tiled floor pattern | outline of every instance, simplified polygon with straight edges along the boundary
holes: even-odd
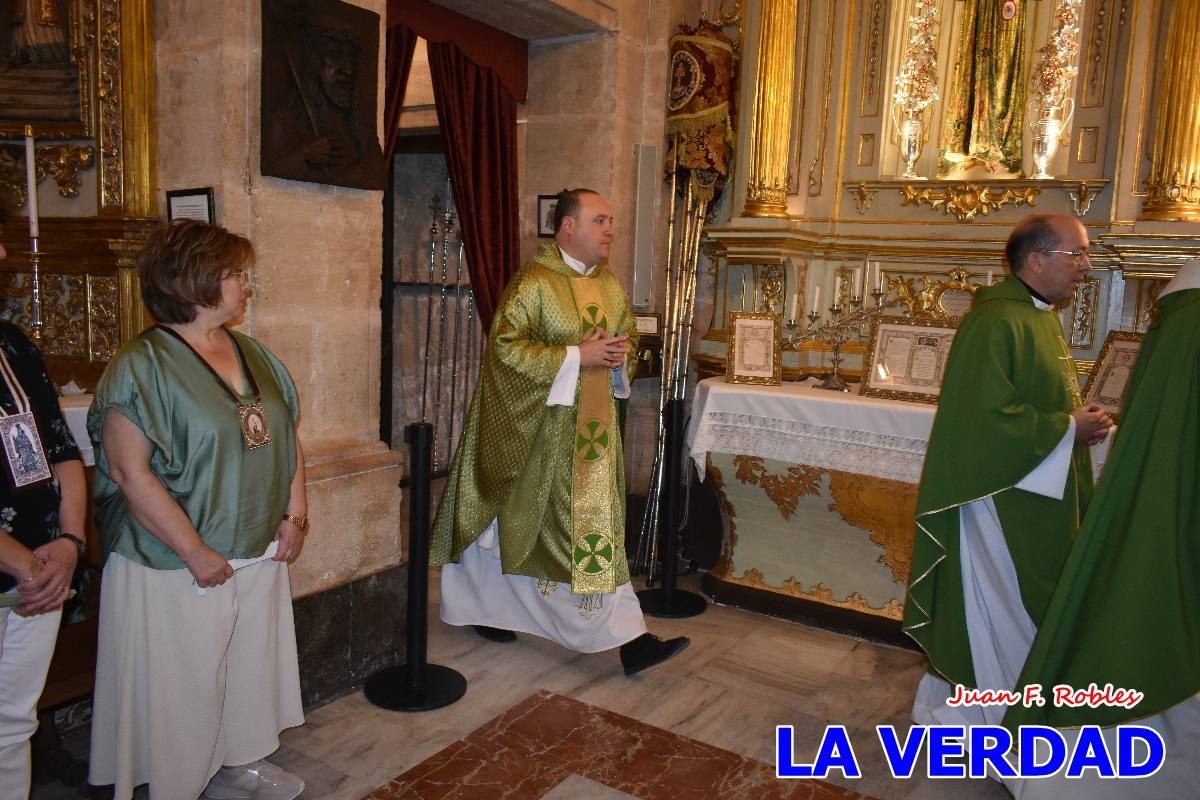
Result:
[[[429,662],[448,665],[463,673],[470,684],[464,699],[437,711],[409,714],[378,710],[357,691],[308,713],[305,726],[283,732],[281,748],[270,760],[301,775],[308,785],[302,800],[358,800],[461,740],[537,692],[548,691],[771,766],[774,762],[774,733],[777,723],[795,726],[797,760],[810,760],[827,723],[846,725],[865,776],[849,782],[834,774],[830,782],[881,800],[1005,800],[1009,793],[991,781],[892,780],[885,769],[873,726],[889,722],[903,728],[926,660],[920,653],[875,644],[726,607],[712,606],[701,616],[680,620],[646,620],[651,631],[663,636],[688,635],[694,644],[673,660],[633,678],[623,677],[616,652],[587,655],[575,654],[536,637],[521,635],[514,644],[497,644],[438,621],[436,572],[431,578]],[[566,775],[542,797],[603,800],[637,793],[606,786],[587,774]],[[79,799],[78,792],[60,786],[35,789],[34,800]],[[680,583],[694,590],[698,581],[691,575]]]
[[[500,800],[564,796],[577,800],[582,796],[628,798],[643,800],[792,800],[854,800],[865,796],[817,781],[779,781],[772,766],[551,692],[540,691],[370,794],[365,800],[465,800],[472,797]]]

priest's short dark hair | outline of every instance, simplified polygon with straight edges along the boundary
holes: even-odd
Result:
[[[1062,215],[1047,213],[1031,214],[1022,220],[1013,228],[1006,242],[1005,255],[1010,268],[1016,274],[1024,268],[1031,253],[1056,248],[1060,241],[1060,236],[1054,225],[1054,220]]]
[[[560,230],[564,219],[569,216],[577,219],[581,205],[581,195],[586,194],[598,195],[599,193],[588,188],[579,187],[572,189],[564,189],[557,194],[553,221],[555,234]]]

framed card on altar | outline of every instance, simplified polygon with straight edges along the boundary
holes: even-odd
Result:
[[[1122,403],[1143,337],[1141,333],[1118,331],[1110,331],[1102,347],[1088,383],[1085,402],[1098,404],[1115,419],[1119,413]]]
[[[736,311],[729,314],[729,334],[726,364],[726,382],[736,384],[780,385],[782,374],[781,332],[782,315],[777,313]]]
[[[860,389],[860,395],[936,404],[939,397],[950,347],[957,330],[957,321],[939,319],[936,323],[905,317],[880,316],[876,321],[867,350],[865,367]]]

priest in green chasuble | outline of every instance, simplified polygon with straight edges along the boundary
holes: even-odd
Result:
[[[919,724],[999,724],[1004,709],[998,706],[949,707],[945,704],[957,685],[982,689],[1013,689],[1093,491],[1089,445],[1103,441],[1113,422],[1100,407],[1082,403],[1076,371],[1053,306],[1072,297],[1089,269],[1087,231],[1072,216],[1038,213],[1016,225],[1006,244],[1006,259],[1014,272],[998,285],[979,289],[952,345],[919,489],[914,550],[903,623],[905,631],[929,654],[930,668],[918,688],[912,719]]]
[[[648,633],[630,579],[624,546],[625,507],[624,460],[615,399],[628,397],[636,334],[628,297],[606,266],[614,230],[612,212],[604,198],[589,189],[560,192],[555,211],[555,240],[522,266],[506,288],[494,318],[476,390],[433,527],[430,564],[441,564],[441,619],[452,625],[472,625],[483,638],[508,643],[518,631],[545,637],[580,653],[620,648],[626,674],[631,675],[675,655],[689,643],[685,638],[664,641]]]
[[[1009,708],[1004,723],[1012,729],[1032,723],[1062,728],[1069,741],[1078,726],[1132,723],[1153,727],[1165,738],[1166,762],[1152,778],[1131,782],[1101,781],[1033,781],[1021,797],[1088,798],[1175,798],[1196,796],[1200,782],[1200,476],[1200,259],[1191,259],[1159,295],[1157,313],[1144,338],[1119,417],[1120,426],[1106,468],[1021,673],[1019,684],[1041,684],[1048,703],[1043,706]],[[1052,689],[1058,684],[1083,689],[1094,683],[1139,691],[1144,697],[1134,706],[1071,707],[1053,703]],[[1111,752],[1116,752],[1116,729],[1103,730]]]

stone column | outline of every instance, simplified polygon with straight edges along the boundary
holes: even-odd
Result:
[[[787,217],[788,153],[794,91],[794,78],[796,54],[797,0],[762,0],[756,58],[752,129],[744,217]]]
[[[1147,181],[1147,196],[1141,218],[1151,220],[1200,221],[1200,71],[1196,56],[1200,51],[1200,0],[1175,0],[1171,7],[1165,57],[1166,64],[1159,99],[1150,177]]]

